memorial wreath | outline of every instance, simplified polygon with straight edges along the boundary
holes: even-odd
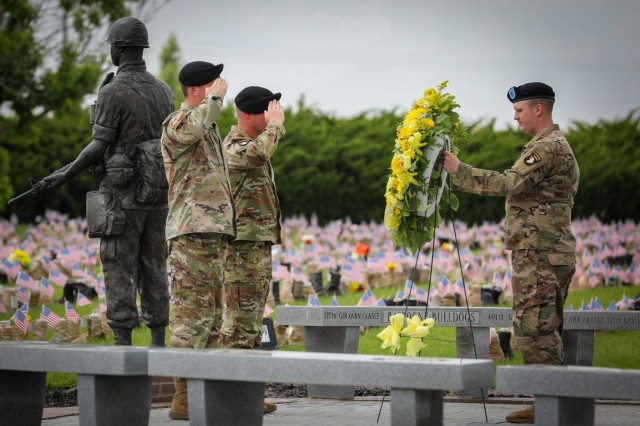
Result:
[[[441,167],[441,152],[445,149],[458,153],[457,144],[466,139],[469,135],[461,127],[459,116],[454,110],[459,107],[454,96],[444,91],[449,81],[444,81],[435,88],[425,90],[422,97],[416,100],[398,128],[391,164],[391,170],[385,191],[386,205],[384,222],[393,243],[397,246],[403,246],[414,252],[421,249],[422,245],[434,238],[435,229],[441,221],[440,204],[444,190],[447,185],[447,174]],[[457,211],[458,199],[451,193],[451,207]]]

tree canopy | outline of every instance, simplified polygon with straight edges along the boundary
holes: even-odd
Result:
[[[85,193],[97,186],[88,176],[78,176],[62,187],[6,206],[7,199],[29,189],[28,177],[40,179],[73,160],[91,139],[86,97],[95,93],[107,66],[104,47],[89,49],[89,36],[109,22],[128,13],[127,7],[146,2],[116,1],[59,1],[62,9],[50,16],[46,7],[37,8],[27,0],[14,0],[3,3],[1,11],[0,60],[4,70],[0,82],[0,215],[7,216],[15,212],[24,221],[29,221],[49,207],[78,217],[85,214]],[[340,117],[320,111],[301,97],[294,106],[286,110],[286,133],[272,159],[283,216],[318,214],[321,223],[348,216],[355,221],[382,221],[385,203],[384,194],[397,127],[403,119],[404,111],[366,111],[351,117]],[[575,200],[574,217],[596,216],[604,221],[640,218],[640,201],[633,196],[640,183],[640,115],[634,110],[627,117],[592,124],[576,122],[564,130],[579,162],[581,173],[579,193]],[[460,146],[460,160],[481,168],[502,171],[511,166],[530,137],[514,129],[496,130],[494,121],[469,123],[469,142]],[[455,216],[469,223],[498,221],[504,217],[504,198],[457,193],[461,204]],[[157,76],[173,87],[177,108],[183,99],[177,80],[178,71],[183,66],[177,36],[171,35],[160,54],[161,69]],[[236,120],[232,99],[228,99],[218,124],[223,138]],[[57,43],[37,38],[37,30],[45,22],[62,35]]]

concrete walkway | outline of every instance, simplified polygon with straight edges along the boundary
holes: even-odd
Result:
[[[298,426],[302,424],[306,426],[386,425],[390,425],[390,399],[385,399],[380,417],[380,422],[376,423],[382,399],[381,397],[361,397],[351,401],[312,399],[266,399],[279,405],[277,411],[264,416],[264,426]],[[450,426],[473,425],[507,425],[505,417],[508,413],[523,408],[533,400],[529,399],[489,399],[485,404],[474,402],[460,402],[454,398],[445,398],[444,411],[444,425]],[[619,402],[597,401],[595,426],[637,426],[640,422],[640,401]],[[49,426],[79,426],[77,406],[68,408],[46,408],[42,425]],[[150,425],[166,424],[187,425],[187,421],[173,421],[168,418],[168,404],[153,404],[150,414]],[[486,407],[487,423],[484,406]]]

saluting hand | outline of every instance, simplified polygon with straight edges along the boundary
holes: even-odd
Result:
[[[216,78],[213,83],[205,89],[205,96],[207,96],[214,91],[220,93],[224,96],[226,95],[227,91],[227,85],[226,80],[220,77]]]
[[[278,100],[271,100],[266,111],[264,113],[265,120],[267,124],[273,121],[278,121],[284,124],[285,117],[284,110],[282,106]]]

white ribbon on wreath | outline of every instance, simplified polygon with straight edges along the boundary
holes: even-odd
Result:
[[[433,142],[428,145],[424,155],[428,162],[428,166],[423,173],[424,183],[417,195],[419,203],[417,211],[418,214],[429,218],[435,211],[440,202],[442,195],[447,184],[447,178],[448,174],[441,166],[441,152],[449,148],[450,144],[449,136],[440,137],[436,136]],[[434,171],[441,171],[440,179],[440,183],[435,194],[429,195],[429,189],[431,185],[431,179]]]

